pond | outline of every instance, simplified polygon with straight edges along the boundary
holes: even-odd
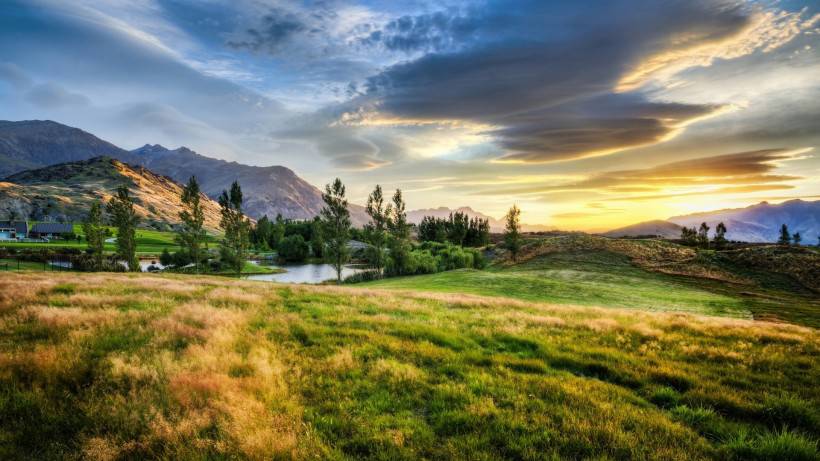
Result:
[[[292,265],[270,266],[285,269],[287,272],[275,274],[260,274],[243,277],[248,280],[280,282],[281,283],[299,283],[316,284],[336,278],[336,272],[334,267],[329,264],[302,264],[300,265]],[[345,266],[342,271],[342,278],[352,275],[363,269],[351,266]]]

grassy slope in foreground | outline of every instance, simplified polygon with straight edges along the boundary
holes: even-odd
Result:
[[[743,283],[699,277],[698,272],[704,272],[700,259],[682,264],[676,269],[693,272],[690,276],[657,272],[639,266],[626,255],[601,248],[584,248],[559,248],[516,264],[496,264],[483,271],[461,270],[418,276],[392,278],[366,283],[360,286],[421,291],[432,291],[510,297],[526,300],[566,304],[619,307],[661,311],[682,311],[714,315],[784,321],[816,327],[820,326],[820,299],[787,276],[769,271],[754,273],[755,278]],[[742,264],[736,264],[709,275],[741,278],[749,274]],[[598,240],[637,247],[635,252],[640,255],[641,241]],[[665,244],[674,250],[677,245]]]
[[[292,286],[229,280],[217,277],[30,273],[0,277],[0,458],[72,459],[76,458],[277,459],[544,459],[549,457],[627,459],[817,459],[820,399],[820,335],[811,328],[734,319],[629,310],[562,307],[497,298],[397,293],[352,288]]]

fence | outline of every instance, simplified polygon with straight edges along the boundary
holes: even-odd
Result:
[[[29,255],[3,255],[0,259],[0,271],[4,272],[19,271],[72,271],[74,266],[72,255],[50,255],[46,258],[33,258]]]

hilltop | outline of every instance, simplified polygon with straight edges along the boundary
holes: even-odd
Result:
[[[180,201],[181,185],[169,178],[158,175],[144,168],[131,166],[118,160],[107,157],[98,157],[93,159],[59,164],[33,170],[24,171],[10,176],[0,183],[0,211],[15,210],[18,216],[28,216],[35,220],[48,220],[82,221],[87,214],[91,203],[95,200],[108,201],[118,186],[126,185],[134,198],[136,212],[142,219],[142,225],[159,229],[170,227],[178,223],[182,205]],[[211,230],[219,229],[220,214],[219,205],[208,197],[202,196],[205,215],[205,227]]]

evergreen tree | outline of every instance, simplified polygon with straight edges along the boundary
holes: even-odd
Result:
[[[506,246],[512,257],[512,261],[516,261],[521,247],[520,224],[520,209],[514,204],[509,210],[505,217],[506,224],[504,238]]]
[[[183,225],[177,237],[181,247],[187,251],[195,266],[195,272],[199,274],[199,267],[202,257],[201,252],[202,244],[205,240],[206,234],[203,227],[204,221],[204,211],[201,202],[201,193],[199,185],[195,177],[192,176],[183,188],[180,199],[185,209],[178,214]]]
[[[321,220],[319,217],[315,217],[311,224],[311,238],[310,243],[311,251],[314,257],[319,258],[324,258],[324,248],[325,246],[322,229]]]
[[[792,239],[794,245],[799,246],[802,240],[802,237],[800,233],[798,232],[793,234]]]
[[[463,245],[468,232],[469,224],[468,216],[464,213],[460,212],[454,212],[456,213],[451,213],[449,219],[448,240],[452,243],[459,246]]]
[[[405,210],[406,206],[400,189],[396,189],[392,199],[392,211],[388,224],[390,235],[389,241],[390,259],[392,263],[392,273],[400,275],[412,272],[410,268],[411,262],[411,246],[409,241],[410,233],[410,226],[407,221]]]
[[[92,255],[94,263],[94,270],[101,270],[103,258],[106,230],[103,225],[102,212],[102,208],[99,200],[92,203],[87,217],[83,224],[83,230],[85,234],[89,253]]]
[[[367,199],[366,210],[371,219],[370,223],[366,224],[364,229],[367,240],[371,245],[368,249],[368,258],[372,266],[381,274],[383,270],[385,259],[385,248],[392,216],[392,205],[388,204],[385,206],[381,185],[376,185],[374,190]]]
[[[107,205],[107,211],[111,218],[112,223],[117,229],[117,236],[116,240],[117,250],[117,256],[127,263],[129,272],[137,272],[141,271],[138,260],[136,256],[136,227],[139,221],[135,211],[133,201],[130,195],[127,187],[123,185],[117,188],[116,192]]]
[[[781,245],[787,246],[790,245],[791,241],[791,235],[789,232],[787,225],[784,223],[781,227],[780,236],[777,243]]]
[[[351,225],[348,203],[345,197],[345,187],[337,177],[332,184],[326,185],[325,192],[321,195],[325,204],[320,213],[322,221],[322,229],[325,242],[325,256],[336,269],[337,281],[341,283],[341,275],[344,265],[348,260],[350,256],[348,245]]]
[[[704,248],[708,248],[709,244],[708,231],[709,233],[710,228],[704,221],[700,226],[700,227],[697,233],[697,242],[700,247]]]
[[[223,261],[235,270],[236,274],[240,276],[247,258],[249,243],[250,222],[244,215],[242,209],[243,196],[239,182],[233,181],[230,191],[223,191],[218,200],[221,208],[221,218],[220,225],[224,232],[220,250]]]
[[[425,216],[419,224],[418,227],[418,236],[420,241],[443,242],[447,241],[448,229],[448,225],[447,220],[430,216]]]
[[[723,222],[720,222],[716,227],[715,234],[713,240],[714,246],[719,249],[724,248],[726,244],[726,240],[725,236],[727,229]]]

